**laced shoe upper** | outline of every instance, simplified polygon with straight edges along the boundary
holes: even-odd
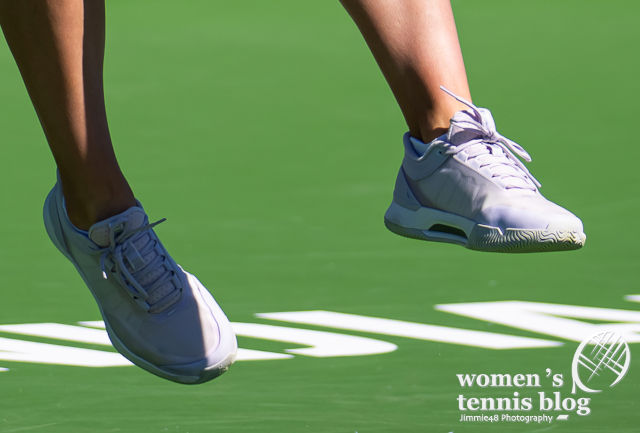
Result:
[[[450,121],[450,128],[446,134],[422,146],[423,152],[418,150],[412,143],[414,139],[409,136],[405,137],[405,154],[401,174],[419,205],[461,216],[482,224],[503,229],[510,228],[573,231],[582,231],[581,221],[568,211],[543,197],[538,190],[542,186],[529,171],[519,157],[526,161],[531,161],[531,157],[521,146],[498,133],[490,111],[476,106],[443,88],[445,92],[470,108],[457,112]],[[402,194],[395,194],[394,199],[399,203],[404,202],[406,207],[411,207],[410,199],[404,198]]]
[[[457,155],[459,160],[489,178],[495,183],[507,189],[515,188],[536,191],[541,185],[533,176],[514,153],[528,162],[532,161],[531,157],[522,146],[498,133],[492,116],[489,110],[485,108],[479,108],[441,86],[442,90],[469,107],[471,110],[459,111],[451,119],[446,141],[435,142],[443,147],[445,155]]]
[[[158,313],[166,310],[178,301],[183,289],[183,284],[177,273],[176,265],[171,261],[152,228],[165,220],[163,219],[150,225],[143,209],[134,207],[117,218],[110,218],[91,227],[88,237],[100,248],[95,251],[100,254],[100,263],[102,274],[105,279],[114,278],[121,284],[141,307],[151,313]]]

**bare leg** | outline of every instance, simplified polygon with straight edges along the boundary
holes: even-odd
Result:
[[[105,20],[104,1],[98,0],[0,0],[0,24],[19,68],[43,128],[59,170],[69,217],[77,227],[85,229],[98,221],[121,212],[136,204],[133,194],[118,166],[112,145],[105,112],[102,75]]]
[[[456,111],[466,108],[439,89],[441,84],[466,99],[471,100],[463,61],[454,20],[449,0],[342,0],[343,4],[358,26],[392,90],[413,136],[427,142],[445,132],[449,125],[449,120]]]

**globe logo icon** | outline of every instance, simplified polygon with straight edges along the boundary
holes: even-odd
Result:
[[[576,387],[585,392],[594,393],[599,392],[608,387],[612,387],[619,383],[626,374],[630,366],[631,356],[628,344],[619,334],[609,331],[603,331],[581,342],[574,355],[572,365],[572,374],[573,384],[572,393],[576,394]]]

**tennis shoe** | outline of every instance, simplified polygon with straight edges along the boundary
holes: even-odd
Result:
[[[235,335],[227,318],[210,293],[196,278],[176,264],[161,243],[153,229],[157,223],[150,224],[147,215],[140,204],[95,224],[86,232],[77,229],[68,218],[59,180],[47,196],[44,207],[44,221],[47,232],[54,244],[74,265],[96,300],[113,346],[130,361],[148,371],[166,379],[185,384],[201,383],[212,379],[225,372],[235,359],[237,347]]]
[[[403,236],[425,240],[453,243],[475,250],[502,252],[530,252],[578,249],[584,245],[586,238],[581,220],[570,212],[545,198],[539,191],[541,185],[518,157],[528,162],[532,159],[521,146],[498,133],[492,115],[488,109],[478,107],[442,87],[445,92],[469,107],[453,116],[447,133],[428,143],[424,143],[408,134],[404,136],[405,156],[398,174],[392,202],[385,215],[385,224],[391,231]]]

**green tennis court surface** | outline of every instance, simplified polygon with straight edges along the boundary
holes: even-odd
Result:
[[[453,246],[407,240],[385,231],[382,221],[400,160],[404,120],[354,25],[337,2],[290,1],[266,2],[108,2],[106,88],[113,137],[123,168],[152,219],[169,218],[157,231],[172,255],[210,288],[238,329],[242,357],[227,374],[208,384],[192,387],[171,384],[132,366],[90,367],[59,364],[118,363],[121,358],[102,342],[99,326],[100,315],[90,294],[72,268],[47,240],[41,217],[41,204],[56,176],[33,110],[4,41],[0,50],[0,138],[3,150],[0,267],[0,432],[191,432],[639,432],[640,351],[635,331],[640,329],[640,304],[626,296],[640,293],[636,228],[640,207],[636,119],[640,57],[633,52],[640,35],[636,20],[640,5],[622,1],[454,2],[454,7],[475,103],[492,109],[500,132],[524,146],[534,156],[530,168],[543,184],[543,193],[584,219],[587,247],[577,252],[528,255],[481,254]],[[624,378],[614,387],[595,394],[571,394],[573,358],[584,331],[609,323],[628,340],[632,361]],[[457,374],[538,374],[541,386],[461,387]],[[532,398],[531,411],[460,410],[458,398],[515,398]],[[590,398],[588,415],[577,415],[578,408],[540,411],[539,392],[550,398]],[[504,414],[553,417],[544,423],[460,421],[462,415]],[[553,374],[563,374],[563,385],[553,387]]]

